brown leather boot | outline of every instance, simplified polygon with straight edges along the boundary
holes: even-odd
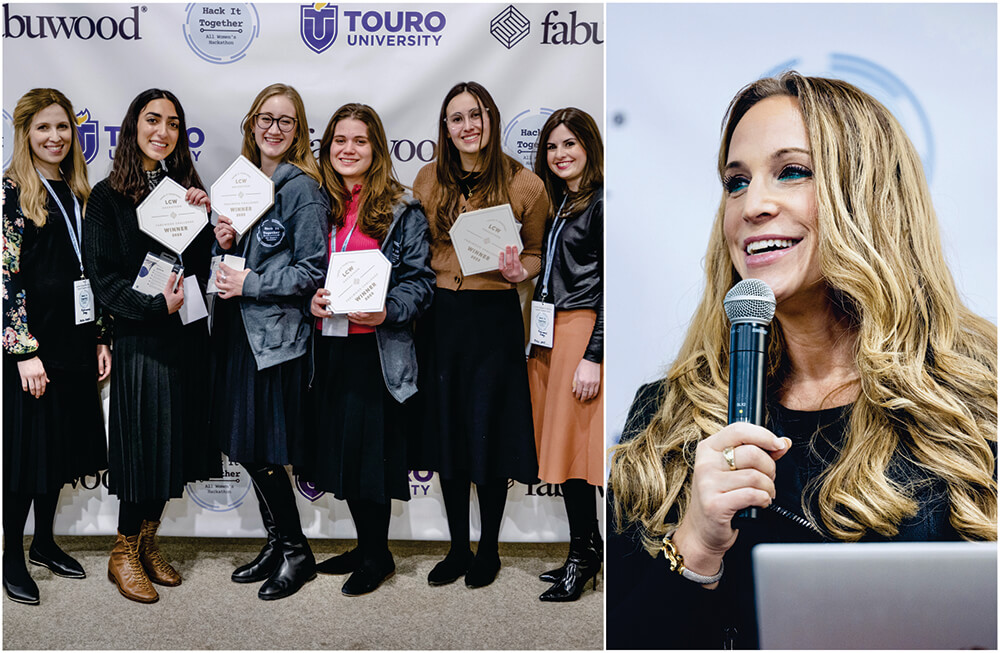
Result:
[[[154,583],[166,586],[176,586],[182,583],[181,575],[165,560],[159,549],[156,534],[160,524],[160,521],[143,521],[139,537],[139,555],[143,566],[150,580]]]
[[[150,603],[158,601],[158,595],[147,576],[139,557],[139,535],[127,537],[119,533],[117,540],[111,554],[108,567],[108,578],[115,583],[122,595],[131,600],[144,603]]]

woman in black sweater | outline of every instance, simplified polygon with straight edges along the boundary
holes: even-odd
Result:
[[[207,322],[198,320],[184,326],[177,312],[185,301],[184,285],[173,273],[161,294],[148,295],[131,288],[147,253],[161,254],[165,247],[139,230],[135,207],[167,176],[187,188],[186,202],[208,206],[208,198],[190,157],[183,109],[175,96],[167,90],[148,89],[134,99],[124,117],[110,177],[96,184],[86,213],[87,263],[98,299],[114,317],[116,364],[112,374],[109,426],[109,490],[120,498],[118,537],[109,562],[109,576],[126,598],[141,602],[155,602],[159,596],[150,583],[178,585],[182,578],[161,555],[155,537],[166,500],[181,496],[187,482],[221,475],[221,459],[207,434]],[[179,257],[186,276],[194,275],[202,284],[207,280],[212,233],[208,223]]]

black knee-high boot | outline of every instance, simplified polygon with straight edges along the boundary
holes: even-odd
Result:
[[[481,534],[475,557],[465,578],[466,586],[473,588],[481,587],[491,584],[495,579],[501,565],[498,550],[498,541],[507,494],[508,486],[507,479],[499,479],[486,484],[477,484],[477,490],[481,521]]]
[[[559,486],[568,518],[571,541],[576,537],[590,536],[591,543],[597,552],[598,558],[603,560],[603,545],[596,513],[595,491],[602,489],[588,484],[584,479],[569,479]],[[538,576],[540,580],[551,583],[555,583],[561,581],[564,575],[566,562],[561,567],[544,572]]]
[[[237,568],[231,575],[231,581],[239,583],[248,583],[264,581],[276,570],[280,563],[282,558],[278,541],[278,534],[274,521],[257,484],[253,483],[254,492],[258,500],[259,509],[267,538],[262,549],[254,560]]]
[[[342,587],[342,593],[348,596],[357,596],[369,593],[376,589],[395,572],[395,565],[388,547],[388,530],[390,514],[390,503],[382,504],[359,499],[347,501],[358,533],[358,550],[361,554],[361,562]]]
[[[440,479],[451,541],[451,546],[446,558],[437,564],[428,575],[428,583],[433,586],[449,584],[466,574],[473,557],[469,544],[469,513],[470,481],[461,479]]]
[[[264,505],[274,522],[282,557],[280,563],[260,588],[257,596],[263,600],[272,600],[284,598],[295,593],[307,582],[316,577],[315,560],[308,543],[301,529],[301,524],[290,479],[282,466],[274,465],[244,465],[258,488]]]
[[[23,548],[23,538],[24,528],[32,499],[30,495],[19,494],[3,490],[3,531],[4,549],[2,559],[3,566],[2,577],[3,588],[8,598],[16,602],[34,605],[39,604],[39,589],[27,571]]]
[[[62,550],[54,541],[53,530],[53,524],[59,497],[59,490],[34,496],[34,534],[28,555],[28,561],[36,565],[48,568],[57,576],[79,579],[85,578],[86,574],[81,564]]]
[[[596,590],[596,575],[600,570],[602,556],[597,552],[593,536],[594,531],[599,534],[596,510],[596,486],[592,486],[582,479],[571,479],[562,484],[562,491],[569,521],[570,531],[570,541],[569,554],[561,576],[555,581],[553,586],[539,597],[544,601],[573,601],[579,598],[587,581],[593,578]]]

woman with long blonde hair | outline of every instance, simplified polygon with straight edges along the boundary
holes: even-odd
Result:
[[[274,83],[259,92],[243,120],[243,154],[274,182],[274,204],[238,241],[230,218],[220,215],[215,230],[217,251],[245,258],[245,268],[239,271],[221,262],[215,282],[220,291],[212,311],[213,325],[211,427],[230,460],[241,463],[251,476],[268,539],[256,559],[234,570],[232,580],[239,583],[263,582],[257,594],[263,601],[289,597],[315,576],[315,560],[302,530],[291,481],[283,465],[306,463],[305,391],[309,372],[308,350],[310,322],[307,318],[308,299],[323,282],[326,265],[325,231],[329,205],[316,162],[309,147],[309,130],[302,99],[294,87]]]
[[[996,539],[995,447],[997,422],[996,327],[964,306],[945,263],[929,192],[917,153],[896,119],[876,100],[846,82],[787,73],[776,79],[762,79],[744,88],[730,104],[717,164],[724,191],[706,254],[706,289],[682,348],[664,380],[639,389],[621,443],[613,449],[610,483],[617,534],[609,543],[609,646],[614,647],[663,646],[660,638],[641,623],[665,602],[692,612],[672,634],[671,647],[754,647],[757,643],[749,562],[749,548],[759,542]],[[722,309],[723,296],[736,281],[758,277],[773,289],[777,304],[767,353],[765,425],[727,424],[728,323]],[[730,523],[738,511],[754,506],[762,509],[757,520],[736,531]]]
[[[58,89],[38,88],[27,92],[15,105],[13,155],[3,180],[3,288],[4,296],[3,381],[4,412],[3,423],[3,589],[11,600],[32,605],[39,603],[39,590],[26,569],[22,541],[29,508],[34,504],[34,534],[28,557],[30,563],[48,568],[59,577],[85,578],[83,567],[55,544],[52,530],[61,486],[80,476],[97,472],[107,465],[103,419],[97,382],[110,374],[110,351],[104,339],[104,327],[93,319],[75,320],[74,285],[85,275],[82,254],[82,209],[91,193],[71,103]]]

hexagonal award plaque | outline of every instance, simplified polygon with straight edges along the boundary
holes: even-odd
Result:
[[[208,222],[207,212],[204,207],[188,204],[185,199],[186,189],[168,176],[157,185],[136,209],[139,227],[144,232],[174,252],[180,254],[195,238]]]
[[[464,213],[458,217],[449,231],[462,271],[465,276],[498,270],[499,253],[509,246],[517,246],[519,252],[523,252],[523,246],[520,236],[520,224],[515,220],[509,203],[497,206]]]
[[[336,314],[344,314],[352,312],[377,312],[383,309],[386,296],[391,268],[391,264],[381,251],[373,249],[356,251],[336,252],[331,255],[325,287],[330,291],[330,310]]]
[[[272,180],[241,154],[211,186],[211,202],[213,211],[232,220],[234,228],[240,236],[244,235],[273,204],[274,186]]]

